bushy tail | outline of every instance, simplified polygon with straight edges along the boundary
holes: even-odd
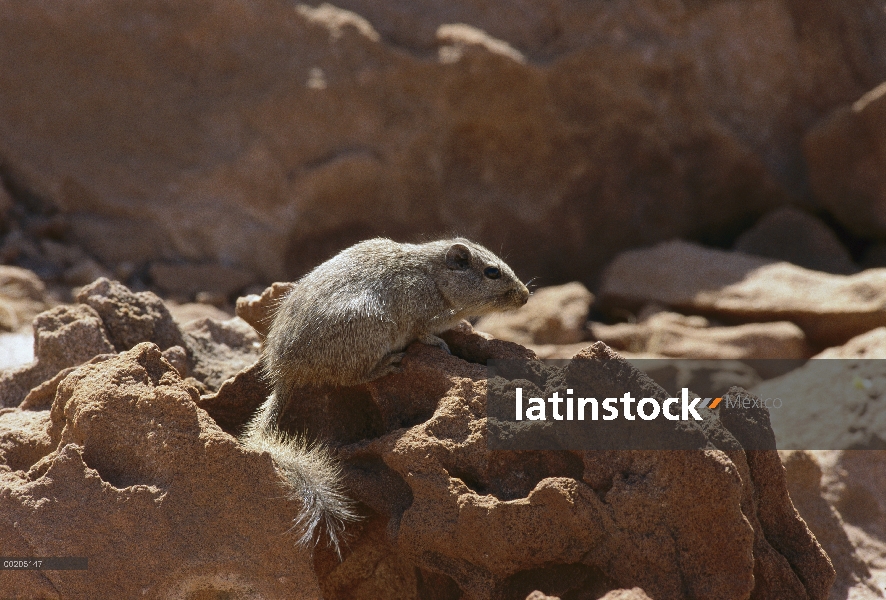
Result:
[[[271,395],[248,426],[240,439],[242,445],[250,449],[269,452],[278,468],[284,473],[287,483],[289,497],[301,501],[302,507],[292,526],[302,531],[298,544],[309,548],[318,544],[322,529],[335,552],[341,557],[340,546],[346,524],[358,520],[353,503],[344,493],[341,467],[324,444],[317,442],[310,442],[303,436],[289,436],[277,430],[275,416],[277,405],[275,397]]]

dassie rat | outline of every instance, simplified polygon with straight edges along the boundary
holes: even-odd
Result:
[[[301,279],[277,309],[263,347],[261,360],[263,371],[273,391],[247,428],[242,440],[247,447],[270,452],[279,468],[286,474],[292,496],[298,497],[304,505],[295,522],[304,531],[300,544],[316,543],[316,529],[322,523],[336,552],[345,523],[356,519],[351,504],[342,491],[340,468],[323,445],[309,444],[302,438],[288,438],[277,429],[277,420],[293,388],[325,385],[354,386],[398,371],[404,348],[414,340],[448,350],[446,343],[436,335],[451,328],[463,319],[521,307],[529,299],[529,291],[506,264],[488,249],[462,238],[436,241],[423,244],[406,244],[378,238],[356,244],[315,268]]]

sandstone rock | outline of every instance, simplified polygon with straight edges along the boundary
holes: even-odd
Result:
[[[881,542],[886,542],[886,501],[883,496],[882,491],[886,485],[886,450],[847,450],[831,453],[828,463],[824,466],[823,495],[840,513],[845,521],[865,531]]]
[[[869,270],[850,276],[835,275],[811,271],[783,262],[707,248],[681,241],[672,241],[650,248],[626,252],[611,263],[604,274],[601,295],[607,305],[638,305],[654,302],[687,312],[703,313],[738,322],[761,321],[791,321],[799,326],[813,345],[824,346],[841,344],[857,335],[886,324],[886,269]]]
[[[189,322],[183,329],[184,337],[191,354],[192,362],[189,372],[211,389],[215,390],[226,380],[258,360],[260,347],[260,337],[244,320],[237,318],[221,321],[210,318],[206,318]]]
[[[806,212],[790,207],[784,207],[767,214],[756,223],[753,228],[743,233],[736,241],[732,249],[736,251],[789,262],[808,269],[838,274],[852,274],[859,270],[853,261],[849,253],[831,229],[822,221]]]
[[[879,327],[868,332],[855,337],[850,340],[841,346],[827,348],[812,358],[823,358],[846,359],[855,358],[886,359],[886,327]]]
[[[152,344],[143,344],[99,364],[83,366],[69,374],[60,385],[51,412],[28,413],[16,410],[0,416],[0,424],[11,417],[30,420],[37,446],[18,455],[17,470],[0,469],[0,512],[6,517],[0,525],[0,548],[25,556],[86,556],[90,562],[88,571],[41,571],[40,577],[56,595],[69,598],[124,597],[192,598],[205,596],[315,598],[321,595],[308,554],[295,546],[292,536],[285,535],[296,507],[280,493],[279,480],[268,455],[246,452],[194,404],[195,396]],[[29,573],[10,572],[0,580],[0,597],[28,597],[38,589]]]
[[[486,316],[480,319],[476,325],[476,329],[489,333],[498,338],[526,345],[539,344],[570,344],[580,342],[588,337],[585,327],[593,296],[582,283],[574,282],[565,285],[542,288],[535,291],[525,306],[518,310]]]
[[[772,428],[778,433],[779,449],[824,450],[862,449],[883,450],[886,443],[886,411],[881,409],[886,396],[886,375],[882,367],[882,361],[863,358],[852,358],[839,360],[811,360],[802,367],[783,376],[763,382],[751,390],[761,398],[781,398],[784,407],[771,413]]]
[[[886,236],[886,148],[883,141],[886,136],[886,82],[862,96],[851,105],[840,108],[807,135],[804,141],[804,151],[809,167],[809,176],[813,191],[818,201],[831,212],[845,226],[856,235],[881,238]]]
[[[697,316],[689,317],[669,312],[660,312],[639,323],[623,323],[612,325],[592,323],[590,327],[591,336],[618,350],[674,357],[697,359],[789,359],[807,358],[810,353],[804,332],[792,322],[751,323],[729,327],[708,326],[706,320]]]
[[[45,286],[36,274],[26,269],[7,265],[0,265],[0,330],[12,332],[28,327],[35,316],[51,306],[51,302],[47,294]]]
[[[98,312],[108,333],[108,337],[118,351],[127,350],[142,342],[149,341],[156,344],[162,349],[177,345],[182,346],[186,345],[181,333],[168,310],[160,298],[151,292],[134,293],[118,282],[102,278],[79,290],[76,296],[76,301],[90,306]]]
[[[821,485],[822,475],[821,467],[811,453],[804,451],[789,451],[782,454],[788,486],[792,500],[798,512],[829,556],[836,571],[836,577],[831,597],[846,598],[883,598],[882,590],[878,590],[868,567],[856,551],[846,533],[841,515],[823,498]]]
[[[354,493],[388,522],[388,536],[395,536],[397,552],[425,569],[442,573],[454,580],[468,597],[524,597],[534,589],[551,592],[535,582],[546,580],[570,592],[565,575],[578,590],[599,585],[602,578],[624,585],[639,585],[657,598],[684,597],[698,580],[716,597],[747,597],[753,584],[750,574],[765,571],[768,577],[757,584],[773,597],[825,597],[833,574],[825,557],[790,505],[782,474],[768,466],[775,452],[762,452],[749,466],[740,450],[733,460],[740,460],[744,474],[739,479],[735,464],[720,453],[662,452],[586,453],[579,465],[554,452],[486,453],[484,429],[471,424],[485,415],[484,371],[416,343],[404,359],[404,372],[368,385],[366,391],[376,402],[376,422],[384,435],[342,448]],[[655,524],[667,520],[670,534],[694,540],[678,546],[685,551],[716,558],[716,565],[675,555],[676,549],[659,539]],[[639,471],[669,509],[663,513],[639,500],[650,491],[628,474]],[[321,581],[362,563],[357,549],[328,575],[321,573]],[[767,514],[749,529],[734,520],[739,510],[750,516],[758,510]],[[585,360],[619,361],[600,344],[586,354]],[[402,405],[406,397],[427,407],[410,417]],[[675,564],[695,566],[682,571],[681,585],[670,577]],[[730,539],[728,557],[716,539]],[[753,544],[757,567],[747,561]],[[779,540],[779,552],[767,543],[769,538]],[[458,385],[458,401],[446,388]],[[709,507],[717,506],[717,518],[710,519]],[[705,522],[703,533],[689,524]],[[709,527],[725,527],[729,530],[713,533]],[[630,519],[635,525],[619,526],[623,519]],[[337,419],[339,436],[347,433],[341,424]],[[591,555],[584,553],[589,544],[596,549]],[[534,570],[537,564],[547,564],[547,570]],[[565,566],[583,562],[588,568]],[[404,421],[417,424],[401,430]],[[419,398],[439,398],[436,404]]]
[[[295,284],[278,282],[269,287],[260,295],[252,294],[237,299],[236,306],[236,315],[251,325],[259,334],[262,338],[266,336],[273,316],[273,311]]]
[[[211,318],[218,321],[223,321],[231,318],[232,316],[223,310],[209,304],[193,302],[178,304],[174,302],[166,301],[165,303],[169,311],[180,327],[191,321],[206,318]]]
[[[651,600],[641,588],[633,588],[629,590],[614,590],[608,593],[599,600]]]
[[[83,305],[60,306],[39,315],[34,321],[34,362],[11,370],[0,372],[0,402],[4,406],[17,406],[34,387],[56,375],[60,370],[81,364],[98,355],[114,352],[114,347],[109,340],[101,318],[93,308]]]
[[[46,572],[52,589],[70,597],[143,594],[161,597],[254,593],[277,597],[375,598],[394,590],[400,598],[456,597],[481,598],[524,598],[534,590],[567,598],[571,592],[597,597],[636,586],[661,599],[710,594],[718,598],[746,598],[753,591],[763,597],[825,599],[833,573],[824,554],[794,512],[775,451],[742,451],[769,434],[764,413],[749,420],[720,410],[726,429],[713,420],[693,433],[698,450],[675,452],[488,451],[487,446],[485,361],[494,358],[533,358],[533,353],[513,343],[482,337],[466,323],[445,334],[454,355],[417,343],[407,349],[402,372],[355,388],[306,391],[295,398],[283,426],[316,434],[338,445],[351,495],[361,502],[362,521],[353,527],[343,562],[318,547],[313,563],[284,536],[298,507],[280,493],[278,477],[268,456],[245,451],[209,417],[234,434],[268,393],[253,364],[225,383],[217,393],[200,398],[154,345],[148,343],[73,369],[56,379],[49,411],[8,409],[0,415],[0,511],[19,525],[15,528],[0,526],[0,545],[22,555],[89,555],[89,572]],[[599,385],[646,393],[635,370],[599,342],[577,358]],[[39,588],[40,581],[19,573],[0,581],[0,596]],[[240,347],[244,336],[223,327],[202,340],[208,346]],[[183,351],[172,348],[165,354],[178,361]],[[220,324],[203,322],[207,332]]]
[[[558,281],[587,280],[620,249],[702,231],[715,235],[790,198],[781,188],[803,186],[800,139],[805,128],[835,107],[852,100],[886,76],[886,24],[876,0],[848,3],[829,0],[808,8],[786,0],[674,3],[653,1],[601,3],[533,0],[507,12],[478,0],[459,0],[448,4],[344,0],[335,6],[294,6],[272,1],[202,0],[188,4],[146,0],[124,4],[103,2],[8,5],[0,29],[6,51],[0,84],[0,154],[10,183],[50,202],[66,216],[73,233],[100,261],[226,263],[269,279],[293,278],[348,244],[381,232],[400,237],[457,229],[494,248],[507,241],[518,271],[543,272]]]

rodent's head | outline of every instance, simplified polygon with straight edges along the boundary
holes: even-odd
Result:
[[[529,297],[529,291],[505,262],[483,246],[461,238],[428,243],[437,260],[432,260],[434,281],[441,293],[451,306],[464,316],[480,316],[494,312],[518,308],[524,305]]]

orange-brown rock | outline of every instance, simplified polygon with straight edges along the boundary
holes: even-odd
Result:
[[[591,336],[618,350],[662,356],[698,359],[770,359],[775,358],[792,359],[807,358],[810,353],[804,332],[796,325],[786,321],[763,323],[751,323],[729,327],[711,326],[707,319],[697,316],[688,317],[680,314],[663,311],[653,314],[640,323],[623,323],[611,325],[592,323],[590,327]]]
[[[182,261],[241,269],[269,281],[295,277],[351,243],[382,232],[398,238],[457,230],[494,249],[504,243],[519,274],[550,276],[554,281],[587,280],[614,254],[632,245],[703,232],[714,236],[732,233],[735,224],[792,199],[784,188],[803,189],[805,169],[799,143],[805,130],[836,107],[855,99],[886,77],[886,21],[879,0],[823,1],[811,6],[788,0],[688,2],[604,2],[530,0],[511,11],[477,0],[384,3],[356,0],[299,6],[267,0],[229,0],[19,3],[2,3],[0,86],[0,154],[9,184],[61,211],[73,236],[106,264]]]
[[[444,335],[453,355],[416,342],[407,349],[402,372],[358,387],[295,392],[281,426],[328,440],[342,459],[347,487],[364,519],[348,529],[348,546],[340,563],[330,550],[316,549],[313,563],[287,534],[299,503],[285,498],[269,455],[243,450],[232,437],[268,394],[253,364],[203,398],[154,344],[140,343],[122,353],[100,356],[49,381],[32,404],[0,411],[0,512],[12,518],[0,524],[0,548],[19,556],[88,556],[89,571],[18,572],[0,580],[0,596],[56,592],[71,598],[110,596],[194,597],[224,594],[359,600],[379,597],[500,599],[524,598],[535,590],[547,595],[601,597],[612,591],[666,600],[688,597],[826,599],[834,573],[826,556],[792,506],[777,452],[755,449],[772,438],[767,414],[720,408],[720,418],[676,430],[691,450],[668,451],[489,450],[485,361],[507,358],[532,359],[534,353],[514,343],[483,337],[465,323]],[[664,391],[599,342],[576,357],[572,374],[587,385],[662,396]],[[189,351],[212,353],[227,340],[220,330]],[[112,313],[127,332],[125,295],[120,289]],[[182,364],[186,349],[172,345],[165,355]],[[554,374],[539,366],[539,378]]]
[[[862,555],[855,547],[847,534],[844,519],[824,496],[822,485],[822,469],[813,453],[801,450],[782,452],[788,486],[792,500],[799,513],[827,553],[836,571],[836,577],[831,597],[875,599],[884,597]],[[883,451],[861,452],[876,460],[866,462],[867,468],[876,467],[877,458],[882,463]],[[849,481],[860,483],[865,478],[852,477]],[[886,484],[881,474],[879,483]],[[852,506],[862,506],[862,503],[855,502]]]
[[[874,269],[847,276],[811,271],[791,264],[738,253],[708,248],[682,241],[671,241],[657,246],[623,253],[607,267],[602,284],[602,301],[610,306],[621,305],[638,306],[652,302],[687,312],[704,314],[735,322],[790,321],[802,328],[811,344],[821,347],[839,345],[857,335],[886,324],[886,269]]]
[[[28,326],[37,314],[47,309],[53,304],[48,296],[45,286],[36,274],[26,269],[7,265],[0,265],[0,331],[6,331],[13,332]]]
[[[273,311],[295,284],[284,282],[277,282],[266,288],[261,295],[254,294],[238,298],[236,305],[236,314],[254,328],[262,338],[266,336],[273,317]]]
[[[482,318],[475,325],[476,329],[490,334],[497,338],[514,342],[527,346],[535,344],[571,344],[581,342],[589,337],[585,326],[594,296],[581,283],[573,282],[565,285],[541,288],[534,292],[525,306],[518,311],[493,314]]]
[[[316,599],[320,594],[308,552],[298,549],[287,532],[294,505],[283,496],[269,456],[246,452],[195,405],[196,391],[185,385],[154,344],[145,343],[106,361],[76,369],[60,383],[51,411],[1,414],[0,421],[31,418],[29,428],[38,442],[29,453],[21,453],[0,468],[0,548],[15,556],[87,556],[88,570],[7,572],[0,579],[0,597],[60,597],[78,599],[127,597],[188,598],[226,595]],[[8,440],[8,430],[0,429],[0,440]]]

